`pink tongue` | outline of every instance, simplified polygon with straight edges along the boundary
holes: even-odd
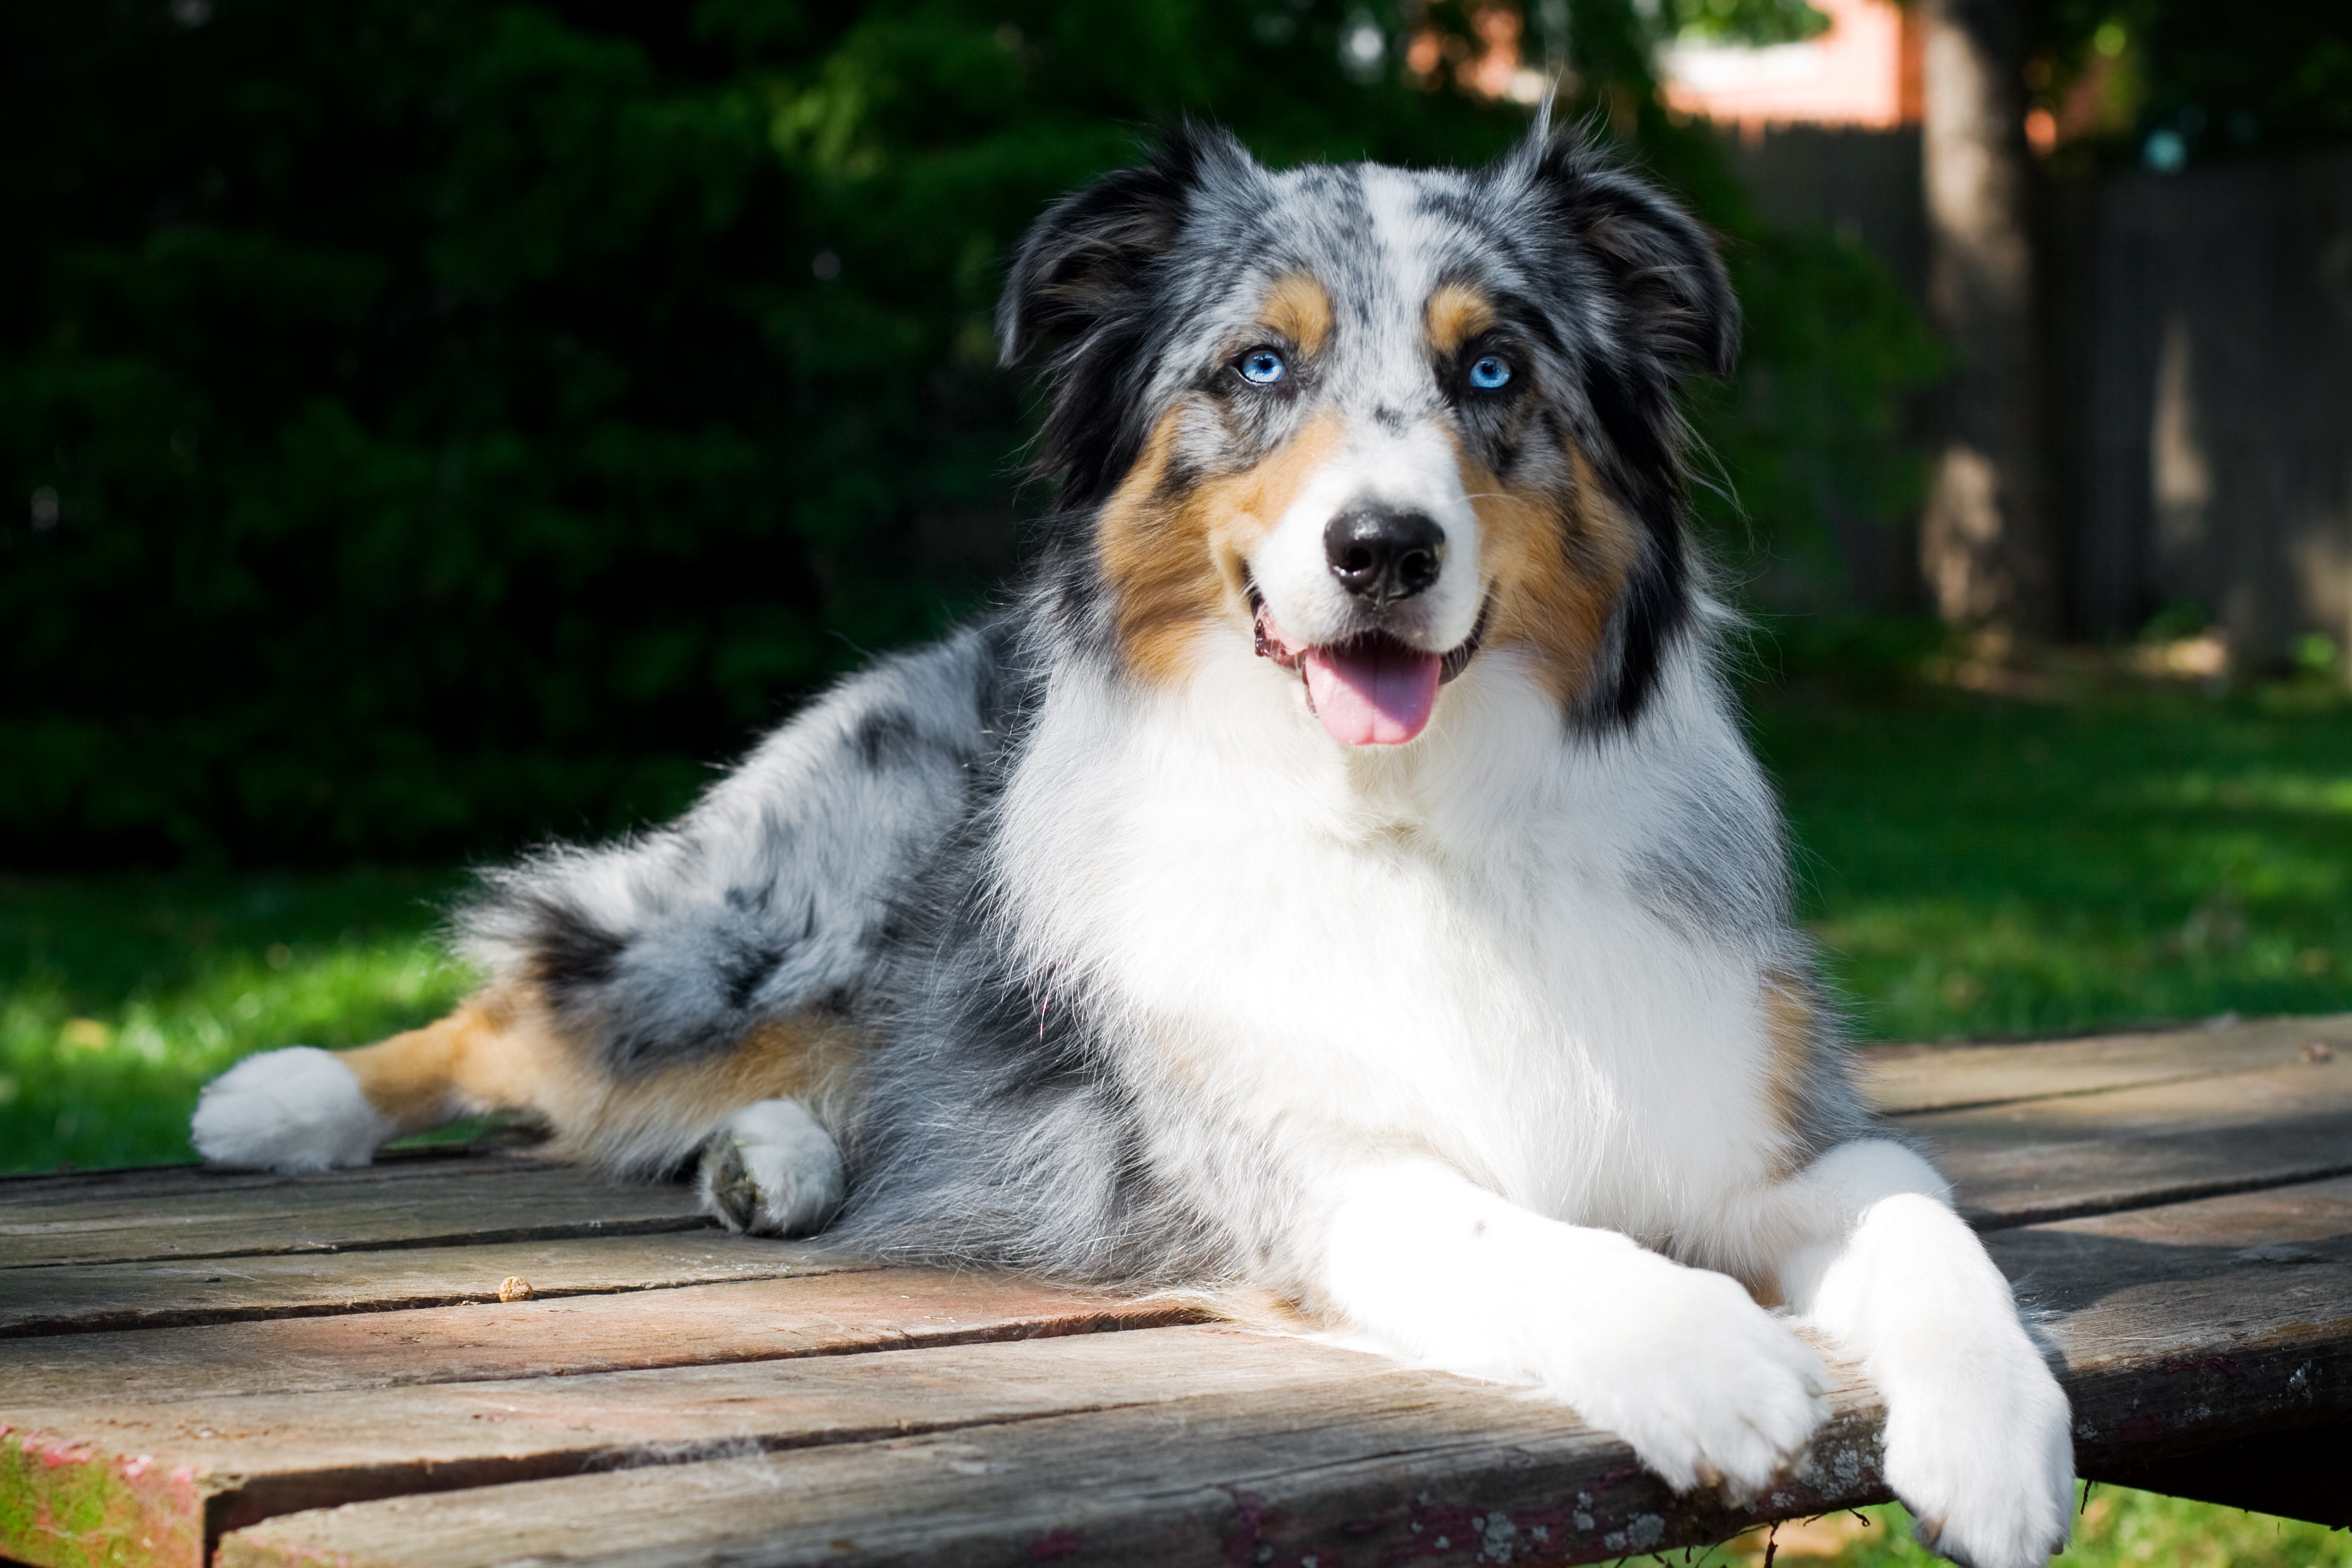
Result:
[[[1305,650],[1302,660],[1310,704],[1328,731],[1339,742],[1352,745],[1404,743],[1415,738],[1428,723],[1440,681],[1441,655],[1417,652],[1388,639],[1370,639],[1361,642]]]

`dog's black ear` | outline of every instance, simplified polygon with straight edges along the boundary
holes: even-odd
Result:
[[[1490,172],[1503,182],[1519,184],[1577,247],[1607,276],[1622,314],[1616,324],[1652,361],[1669,370],[1693,368],[1727,377],[1735,366],[1739,335],[1739,310],[1712,235],[1679,205],[1573,129],[1553,130],[1547,111],[1524,141]]]
[[[1149,267],[1176,243],[1195,195],[1218,179],[1244,176],[1256,166],[1229,132],[1187,121],[1170,133],[1144,164],[1108,174],[1058,199],[1029,229],[1014,256],[997,310],[996,324],[1001,363],[1010,368],[1044,338],[1078,339],[1135,303]]]
[[[1044,370],[1053,395],[1034,448],[1034,471],[1058,479],[1065,503],[1086,503],[1117,483],[1143,445],[1140,391],[1149,379],[1152,336],[1166,324],[1150,307],[1160,271],[1196,210],[1208,201],[1246,202],[1261,173],[1237,142],[1223,132],[1187,123],[1169,136],[1147,163],[1105,176],[1056,202],[1029,230],[1013,259],[997,313],[1000,360],[1008,366],[1025,357],[1042,339],[1057,342]]]

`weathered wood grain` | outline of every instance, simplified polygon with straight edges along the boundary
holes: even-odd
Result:
[[[701,1230],[642,1236],[594,1237],[364,1251],[319,1252],[0,1269],[0,1342],[19,1337],[353,1312],[364,1313],[495,1300],[501,1279],[518,1275],[546,1298],[869,1268],[877,1266],[810,1246]],[[0,1344],[0,1369],[10,1364],[11,1352]]]
[[[1982,1228],[2151,1205],[2352,1173],[2352,1050],[2327,1059],[2198,1079],[2044,1098],[1905,1118],[1900,1128],[1927,1146],[1956,1184],[1961,1207]]]
[[[1297,1388],[1365,1376],[1427,1383],[1433,1375],[1397,1372],[1361,1355],[1299,1342],[1203,1326],[808,1359],[287,1395],[233,1396],[146,1406],[118,1400],[104,1406],[12,1406],[0,1439],[0,1495],[80,1498],[95,1491],[121,1517],[110,1533],[185,1544],[193,1506],[208,1533],[287,1511],[341,1501],[809,1445],[836,1443],[1195,1396]],[[74,1540],[0,1533],[0,1552],[40,1563],[84,1563]],[[192,1568],[202,1559],[175,1553],[141,1560]],[[140,1484],[160,1475],[175,1483],[161,1491]]]
[[[149,1409],[169,1403],[772,1360],[1089,1332],[1201,1321],[1191,1305],[1059,1290],[1018,1275],[892,1268],[606,1294],[499,1302],[494,1295],[464,1307],[291,1318],[126,1334],[68,1335],[0,1342],[0,1409],[72,1406],[90,1410],[131,1401]],[[489,1267],[476,1270],[494,1289],[502,1249],[484,1248]]]
[[[732,1565],[1085,1563],[1146,1564],[1591,1562],[1724,1537],[1750,1521],[1879,1500],[1874,1399],[1849,1377],[1834,1391],[1838,1414],[1806,1478],[1743,1512],[1671,1496],[1610,1438],[1504,1391],[1389,1371],[1337,1381],[1114,1408],[850,1445],[364,1503],[282,1516],[226,1536],[222,1568],[282,1568],[330,1561],[351,1568],[474,1568],[550,1561],[645,1568],[723,1561]],[[2352,1236],[2315,1236],[2352,1184],[2280,1208],[2271,1194],[2240,1217],[2283,1213],[2308,1259],[2290,1265],[2196,1244],[2204,1236],[2271,1246],[2230,1216],[2248,1197],[2215,1198],[2157,1228],[2090,1220],[1990,1237],[2005,1265],[2031,1271],[2058,1310],[2046,1331],[2063,1359],[2086,1470],[2352,1412]]]
[[[290,1516],[225,1537],[221,1568],[333,1563],[353,1568],[432,1563],[457,1568],[552,1561],[650,1568],[694,1563],[983,1564],[1315,1564],[1591,1562],[1720,1538],[1776,1511],[1812,1512],[1879,1495],[1867,1415],[1856,1418],[1857,1390],[1842,1390],[1843,1415],[1815,1450],[1816,1469],[1752,1511],[1673,1498],[1615,1443],[1542,1406],[1473,1385],[1403,1392],[1372,1381],[1132,1407],[833,1448],[365,1504]]]
[[[2021,1235],[2059,1237],[2079,1236],[2145,1243],[2171,1249],[2192,1248],[2243,1260],[2294,1263],[2309,1259],[2312,1243],[2339,1243],[2352,1235],[2352,1177],[2340,1177],[2234,1194],[2223,1199],[2187,1202],[2044,1223]],[[1998,1250],[2003,1241],[1987,1237]]]
[[[1985,1237],[1989,1248],[2029,1304],[2041,1311],[2049,1340],[2064,1353],[2074,1396],[2078,1464],[2086,1477],[2104,1478],[2163,1457],[2210,1448],[2263,1430],[2352,1418],[2352,1177],[1998,1232]]]
[[[496,1157],[434,1163],[414,1171],[394,1167],[380,1180],[353,1179],[353,1173],[253,1179],[194,1172],[194,1185],[167,1194],[125,1193],[102,1184],[80,1198],[53,1188],[29,1202],[0,1202],[0,1268],[523,1240],[567,1236],[640,1234],[709,1227],[688,1186],[677,1184],[616,1185],[574,1167]]]
[[[478,1166],[493,1158],[523,1169],[535,1163],[528,1149],[445,1147],[381,1152],[370,1166],[296,1176],[268,1172],[218,1169],[194,1163],[0,1175],[0,1215],[23,1207],[90,1201],[170,1198],[199,1193],[296,1186],[312,1190],[338,1185],[364,1185]]]
[[[1675,1502],[1628,1468],[1631,1457],[1565,1416],[1507,1394],[1304,1343],[1202,1327],[865,1356],[274,1396],[208,1396],[128,1409],[121,1400],[10,1410],[36,1451],[77,1456],[43,1475],[148,1460],[193,1488],[142,1526],[159,1539],[181,1539],[188,1497],[216,1530],[324,1504],[767,1449],[840,1444],[1167,1403],[1183,1440],[1147,1422],[1122,1450],[1121,1426],[1014,1467],[1021,1475],[1060,1473],[1080,1454],[1127,1455],[1133,1473],[1111,1489],[1066,1494],[1035,1540],[1132,1519],[1108,1540],[1229,1540],[1237,1523],[1201,1536],[1200,1499],[1249,1492],[1284,1498],[1297,1552],[1347,1552],[1346,1522],[1367,1504],[1343,1485],[1320,1512],[1318,1473],[1457,1478],[1464,1489],[1446,1508],[1502,1509],[1515,1530],[1568,1530],[1529,1499],[1611,1498],[1578,1549],[1616,1556],[1637,1528],[1657,1545],[1737,1528],[1746,1517]],[[2272,1193],[2207,1200],[2205,1214],[2173,1215],[2163,1241],[2143,1215],[2002,1232],[1990,1244],[2051,1314],[2047,1331],[2066,1360],[2087,1464],[2195,1446],[2352,1408],[2352,1236],[2314,1237],[2351,1184],[2289,1202]],[[1849,1389],[1850,1429],[1804,1507],[1838,1506],[1872,1496],[1868,1396]],[[305,1549],[393,1563],[455,1562],[418,1504],[383,1542],[300,1535]],[[677,1552],[734,1552],[743,1543],[702,1533],[699,1468],[664,1506]],[[908,1493],[906,1470],[875,1448],[877,1516],[953,1513],[954,1498]],[[972,1561],[1024,1516],[975,1505],[970,1539],[943,1525],[935,1561]],[[1238,1448],[1198,1447],[1191,1433],[1202,1424],[1255,1446],[1258,1469],[1218,1471]],[[855,1495],[828,1459],[820,1481],[764,1480],[769,1495]],[[570,1521],[580,1509],[602,1519],[591,1487],[517,1516]],[[999,1434],[968,1440],[1019,1457],[1024,1438]],[[1160,1493],[1192,1499],[1181,1521],[1155,1511]],[[786,1521],[766,1520],[754,1533],[766,1542],[794,1540]],[[855,1510],[823,1517],[862,1542]],[[259,1531],[240,1551],[298,1540]],[[2267,1215],[2298,1241],[2273,1240],[2261,1229]],[[2228,1249],[2183,1243],[2200,1235],[2227,1235]],[[570,1533],[529,1550],[572,1550]],[[448,1313],[489,1321],[499,1308]]]
[[[1879,1110],[1896,1115],[2000,1104],[2016,1100],[2198,1079],[2294,1064],[2306,1045],[2319,1040],[2337,1051],[2352,1050],[2352,1014],[2315,1017],[2294,1017],[2015,1045],[1909,1045],[1864,1048],[1857,1053],[1866,1091]]]

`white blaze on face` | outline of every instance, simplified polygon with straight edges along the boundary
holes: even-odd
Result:
[[[1428,722],[1437,694],[1444,658],[1472,637],[1486,595],[1478,530],[1433,363],[1428,317],[1446,226],[1423,211],[1410,176],[1373,167],[1361,172],[1367,224],[1358,258],[1371,265],[1352,272],[1351,298],[1327,351],[1325,392],[1345,434],[1334,453],[1307,479],[1247,563],[1262,601],[1260,630],[1283,664],[1301,668],[1310,706],[1334,738],[1349,744],[1397,744],[1415,739]],[[1436,580],[1406,595],[1351,593],[1336,573],[1326,530],[1349,512],[1427,521],[1442,535]]]
[[[1434,421],[1423,420],[1395,435],[1370,420],[1360,420],[1346,445],[1310,477],[1248,564],[1262,599],[1270,636],[1302,667],[1314,710],[1335,738],[1352,745],[1409,742],[1425,727],[1435,698],[1441,658],[1470,638],[1483,597],[1476,520],[1450,441]],[[1369,509],[1425,516],[1443,532],[1438,577],[1425,591],[1391,603],[1377,614],[1345,587],[1334,571],[1326,531],[1341,514]]]

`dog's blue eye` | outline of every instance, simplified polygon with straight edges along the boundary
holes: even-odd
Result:
[[[1498,356],[1487,355],[1477,360],[1469,367],[1468,379],[1472,386],[1482,391],[1496,391],[1509,383],[1512,374],[1509,365]]]
[[[1272,385],[1280,382],[1286,373],[1286,363],[1279,354],[1270,350],[1259,349],[1252,352],[1242,358],[1237,367],[1244,379],[1255,385]]]

